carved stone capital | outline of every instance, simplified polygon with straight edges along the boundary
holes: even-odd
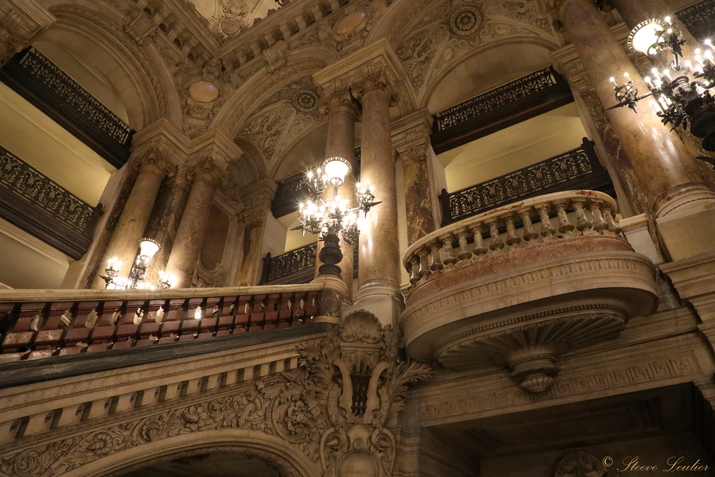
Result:
[[[161,139],[157,139],[141,146],[133,154],[130,163],[142,173],[146,172],[163,175],[170,175],[175,173],[177,169],[175,164],[172,159],[174,150],[173,146],[166,141]]]
[[[399,156],[405,163],[412,162],[417,162],[424,163],[427,159],[427,154],[430,144],[430,135],[432,123],[432,115],[426,110],[420,110],[395,122],[392,126],[393,136],[393,144]]]
[[[358,106],[353,98],[349,88],[343,88],[334,92],[326,97],[320,104],[320,112],[324,115],[328,115],[334,111],[344,111],[350,114],[354,117],[358,117],[359,110]]]
[[[138,45],[143,46],[147,44],[156,37],[158,30],[157,26],[151,18],[145,14],[142,9],[134,7],[126,13],[123,23],[123,29]]]
[[[4,64],[15,54],[30,44],[38,37],[51,25],[56,21],[55,17],[51,14],[35,0],[6,0],[0,3],[0,65]]]
[[[190,173],[193,177],[194,182],[200,181],[208,184],[217,185],[226,177],[226,170],[228,165],[228,161],[226,157],[220,154],[209,154],[202,157],[192,164],[189,169]]]

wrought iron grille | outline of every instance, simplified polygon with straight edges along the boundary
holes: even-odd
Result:
[[[31,47],[27,50],[19,61],[19,65],[31,75],[40,81],[57,96],[82,115],[93,124],[121,145],[129,145],[132,131],[130,127],[68,75],[35,48]]]
[[[0,184],[15,194],[27,200],[33,205],[50,214],[57,219],[68,225],[79,233],[85,232],[95,209],[7,150],[0,146]]]
[[[677,12],[678,19],[690,30],[694,29],[706,23],[713,22],[715,19],[715,0],[705,0]]]
[[[491,209],[533,196],[554,191],[568,184],[575,186],[574,182],[581,181],[582,188],[597,188],[602,182],[611,184],[606,172],[599,163],[593,148],[594,143],[586,140],[581,147],[489,181],[452,193],[443,192],[440,197],[444,225],[478,214]]]
[[[439,113],[435,116],[435,131],[444,131],[466,122],[471,121],[488,112],[521,100],[558,84],[562,81],[551,67],[548,67],[491,90]]]
[[[317,252],[317,243],[313,243],[280,255],[273,257],[268,256],[265,260],[267,261],[266,268],[267,269],[262,282],[267,283],[304,270],[315,267],[315,263]]]

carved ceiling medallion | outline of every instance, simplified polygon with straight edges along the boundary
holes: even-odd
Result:
[[[482,14],[477,8],[469,6],[464,6],[454,12],[450,20],[450,28],[453,33],[460,36],[468,36],[478,30],[482,22]]]
[[[301,90],[294,95],[292,101],[294,107],[298,110],[306,113],[315,111],[318,105],[318,97],[316,93],[310,90]]]

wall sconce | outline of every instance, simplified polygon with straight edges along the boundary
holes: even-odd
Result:
[[[161,247],[159,243],[152,239],[144,238],[139,241],[139,252],[132,265],[128,279],[118,277],[122,262],[115,258],[110,259],[105,270],[105,274],[100,276],[105,282],[105,289],[117,289],[121,290],[132,289],[153,289],[157,288],[162,289],[170,288],[175,279],[172,274],[165,272],[161,272],[157,287],[145,282],[146,268]]]

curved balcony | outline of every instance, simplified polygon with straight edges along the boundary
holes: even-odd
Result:
[[[445,366],[458,369],[510,367],[513,379],[530,392],[543,392],[550,386],[559,370],[557,359],[565,353],[613,338],[625,327],[629,317],[650,314],[657,305],[654,267],[646,257],[636,253],[624,239],[614,217],[615,201],[608,195],[592,191],[569,191],[545,195],[496,209],[455,223],[424,237],[409,248],[404,256],[404,265],[410,274],[411,286],[406,296],[406,308],[400,320],[410,356],[422,360],[437,360]]]

